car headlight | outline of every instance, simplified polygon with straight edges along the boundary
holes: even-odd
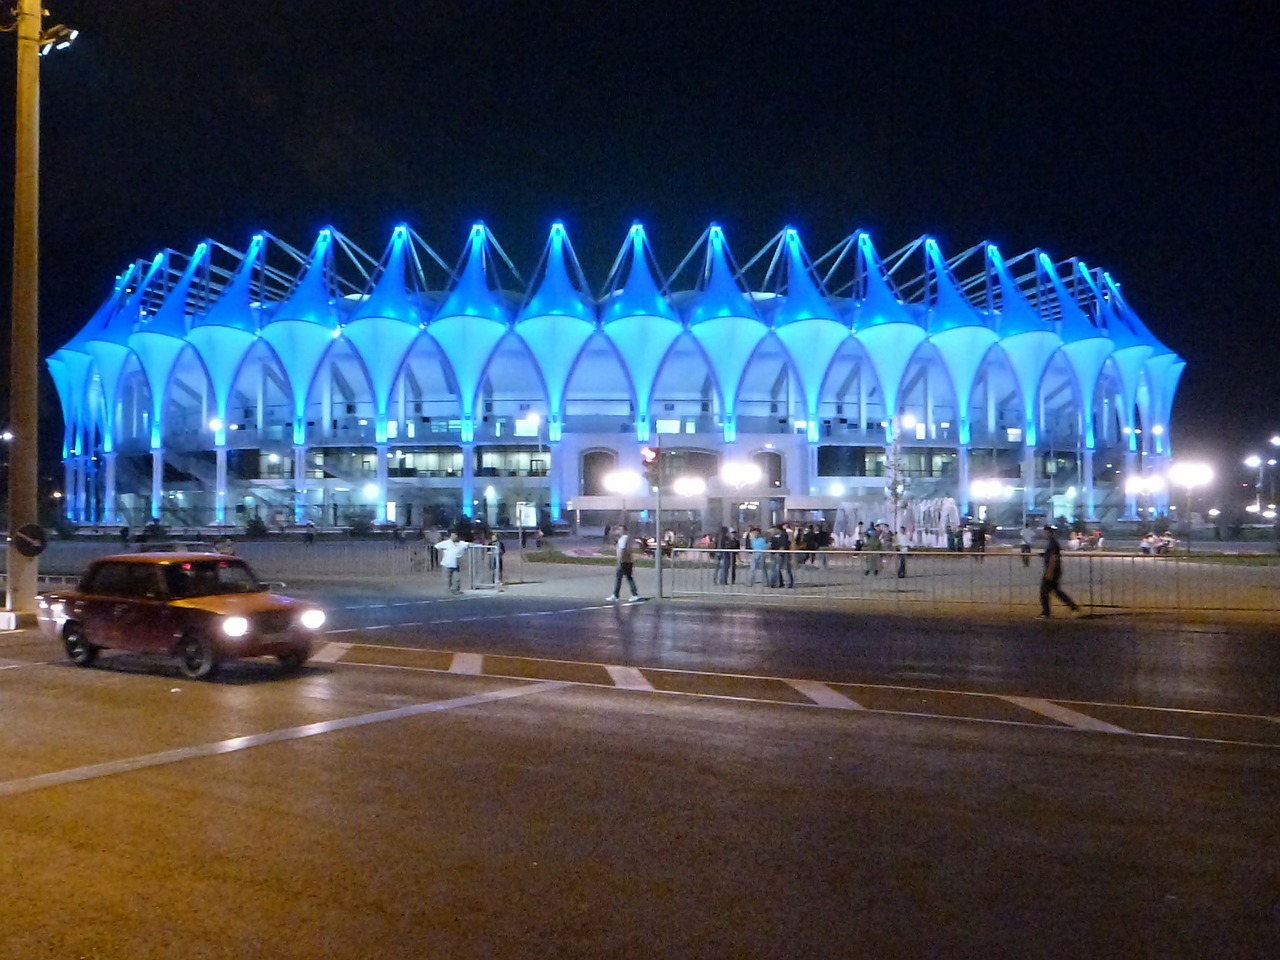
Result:
[[[322,610],[316,609],[308,609],[301,614],[300,621],[301,625],[308,629],[315,630],[321,627],[324,623],[326,619],[326,615]]]
[[[222,625],[223,632],[230,637],[237,638],[244,636],[249,631],[249,622],[246,618],[238,616],[232,616],[223,620]]]

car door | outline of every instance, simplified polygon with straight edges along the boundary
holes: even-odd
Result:
[[[136,651],[157,652],[168,652],[172,644],[173,626],[173,611],[169,604],[168,590],[163,578],[162,564],[135,562],[129,565],[127,588],[128,602],[118,611],[115,626],[122,647]]]
[[[89,641],[102,647],[118,647],[122,645],[120,623],[129,604],[130,564],[119,561],[105,561],[90,571],[83,584],[76,614]]]

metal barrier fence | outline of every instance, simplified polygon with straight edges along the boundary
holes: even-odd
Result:
[[[1038,554],[1026,556],[1016,552],[961,553],[940,551],[893,552],[849,551],[766,551],[760,556],[748,551],[676,549],[671,556],[669,585],[673,596],[793,595],[838,599],[882,601],[900,605],[963,603],[1008,610],[1038,608],[1042,561]],[[1083,607],[1096,610],[1250,612],[1280,615],[1280,556],[1165,556],[1063,551],[1062,589]]]
[[[340,580],[349,581],[426,579],[438,576],[430,561],[431,544],[416,539],[399,542],[357,541],[332,541],[307,544],[298,541],[244,540],[233,543],[233,554],[246,560],[264,580]],[[77,578],[91,560],[110,554],[133,552],[146,547],[123,546],[118,542],[66,541],[51,543],[40,561],[42,584],[59,576]],[[495,589],[501,586],[498,547],[471,543],[460,565],[465,589]]]

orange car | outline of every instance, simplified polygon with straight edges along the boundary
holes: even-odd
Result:
[[[300,669],[310,655],[313,635],[325,622],[325,612],[309,604],[269,592],[243,560],[214,554],[165,552],[113,555],[93,561],[75,588],[48,592],[38,597],[38,621],[43,635],[61,641],[74,664],[89,667],[103,648],[177,656],[183,674],[194,679],[211,677],[224,660],[274,655],[286,670]]]

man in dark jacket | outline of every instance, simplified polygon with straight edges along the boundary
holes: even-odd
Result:
[[[1080,608],[1060,587],[1062,568],[1061,548],[1056,536],[1056,529],[1052,524],[1044,526],[1047,542],[1043,553],[1044,567],[1040,589],[1040,598],[1042,609],[1041,618],[1051,617],[1050,606],[1050,596],[1054,595],[1074,612],[1079,612]]]

